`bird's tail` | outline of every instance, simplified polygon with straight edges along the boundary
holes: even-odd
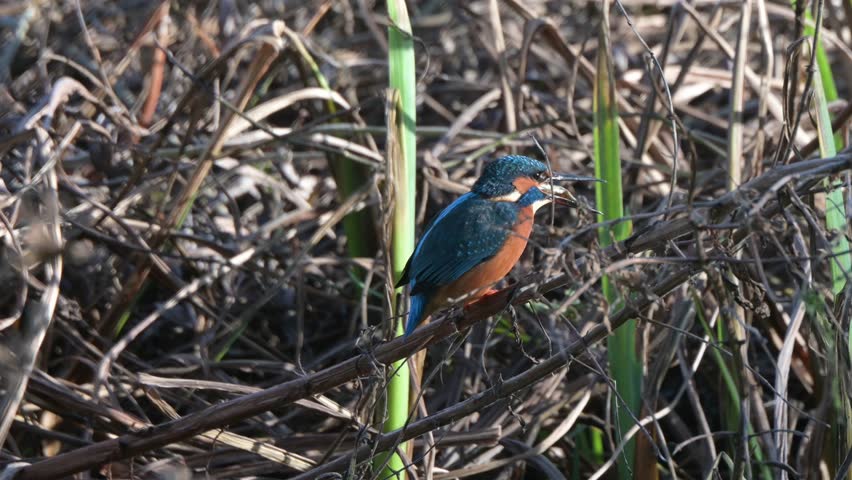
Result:
[[[423,320],[423,318],[428,300],[425,295],[413,295],[410,300],[410,308],[405,330],[405,336],[409,336]]]

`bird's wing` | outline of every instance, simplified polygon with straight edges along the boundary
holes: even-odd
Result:
[[[412,281],[412,295],[451,283],[481,263],[491,258],[502,248],[514,225],[517,213],[513,204],[506,202],[494,202],[483,199],[474,194],[466,194],[443,211],[423,236],[409,261],[403,279]]]
[[[429,224],[411,256],[404,267],[402,274],[396,286],[397,287],[408,284],[412,280],[411,275],[412,263],[422,249],[423,244],[429,236],[435,226],[444,218],[457,207],[467,202],[476,198],[474,194],[469,192],[458,198],[448,206]]]

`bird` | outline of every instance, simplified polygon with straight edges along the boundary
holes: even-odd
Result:
[[[520,258],[525,249],[532,230],[534,216],[537,210],[553,201],[570,206],[579,207],[579,202],[569,191],[552,182],[565,180],[582,181],[602,181],[598,178],[551,173],[545,163],[526,156],[507,155],[488,163],[469,192],[458,198],[441,212],[424,232],[405,266],[397,284],[397,288],[410,284],[410,306],[405,328],[405,336],[409,335],[431,314],[460,300],[467,306],[493,291],[493,286],[508,274]]]

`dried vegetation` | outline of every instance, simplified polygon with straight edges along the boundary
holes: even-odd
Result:
[[[845,284],[849,258],[836,248],[850,231],[826,228],[826,178],[848,190],[852,155],[841,148],[848,136],[852,33],[849,1],[793,5],[778,1],[711,2],[625,1],[612,5],[609,33],[620,121],[624,206],[634,233],[602,249],[594,217],[583,211],[542,212],[529,249],[502,292],[466,311],[452,310],[407,339],[390,341],[385,277],[387,24],[384,4],[367,0],[159,2],[54,1],[0,4],[0,382],[0,462],[21,479],[48,479],[89,471],[112,478],[315,478],[333,472],[371,479],[370,455],[415,438],[411,472],[421,478],[595,478],[613,474],[622,448],[604,340],[613,328],[636,318],[643,380],[641,425],[626,433],[639,439],[632,473],[639,478],[848,478],[852,461],[850,293]],[[542,158],[530,134],[535,135],[556,171],[592,173],[592,95],[602,3],[525,0],[410,3],[418,64],[418,228],[471,184],[486,159],[512,151]],[[430,345],[419,416],[400,433],[383,434],[373,408],[381,399],[389,363]],[[839,144],[838,155],[819,154],[820,96],[813,93],[817,68],[808,18],[814,18],[841,99],[826,97]],[[343,221],[357,211],[361,229],[359,257],[350,257]],[[609,308],[598,281],[605,273],[626,301]],[[357,172],[367,182],[337,188]]]

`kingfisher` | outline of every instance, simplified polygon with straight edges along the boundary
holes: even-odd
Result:
[[[494,285],[510,272],[524,251],[532,230],[534,216],[537,210],[552,201],[574,207],[581,205],[567,189],[552,183],[556,181],[602,181],[593,177],[552,174],[544,163],[525,156],[509,155],[500,158],[486,165],[481,175],[469,192],[461,196],[441,212],[423,234],[405,267],[397,287],[410,284],[410,308],[405,330],[406,337],[435,311],[461,301],[466,306],[492,292]]]

